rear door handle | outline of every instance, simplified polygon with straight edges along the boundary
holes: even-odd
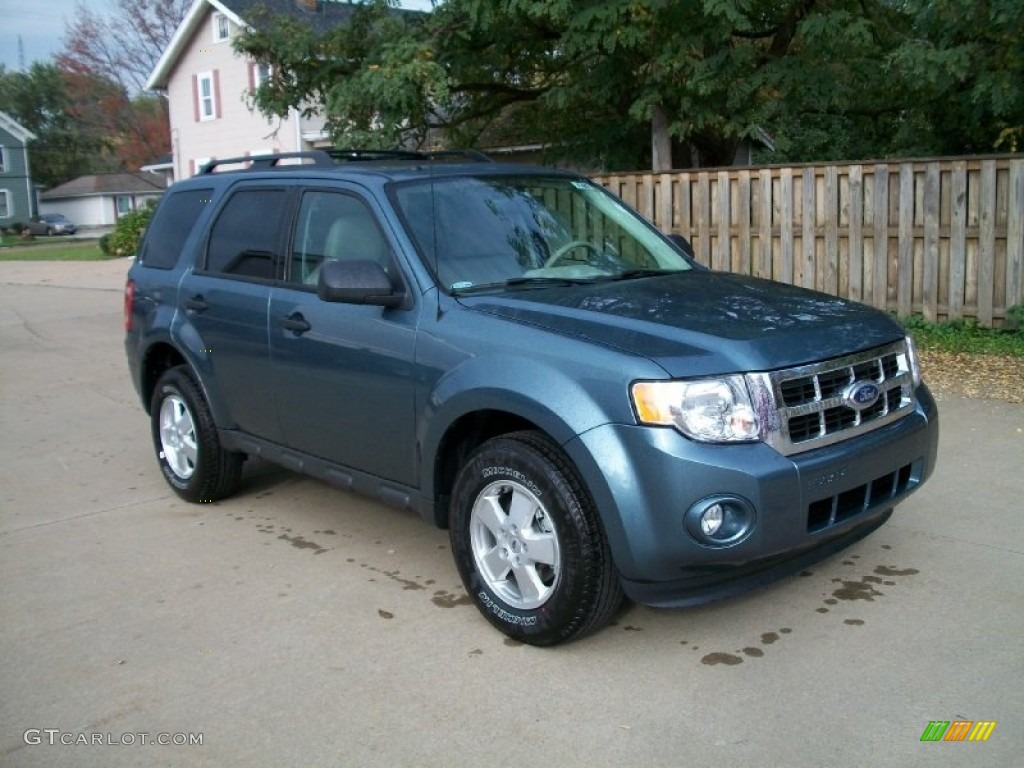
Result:
[[[198,313],[203,312],[208,309],[208,305],[205,301],[202,295],[196,295],[189,298],[184,301],[184,307],[186,311]]]
[[[311,326],[309,322],[305,320],[301,313],[293,313],[293,314],[280,320],[281,327],[298,335],[300,335],[310,330]]]

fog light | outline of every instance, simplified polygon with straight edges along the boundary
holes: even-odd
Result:
[[[755,512],[753,506],[743,498],[729,495],[719,495],[703,499],[690,507],[684,515],[683,522],[685,529],[696,541],[705,546],[715,548],[729,547],[739,543],[748,537],[755,525]]]
[[[701,517],[701,530],[707,536],[713,536],[720,528],[724,520],[724,513],[721,505],[716,503],[706,509]]]

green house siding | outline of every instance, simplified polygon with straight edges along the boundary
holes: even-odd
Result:
[[[28,177],[28,167],[27,154],[23,140],[0,127],[0,146],[2,153],[0,172],[0,227],[7,227],[16,222],[25,223],[35,211],[32,186]]]

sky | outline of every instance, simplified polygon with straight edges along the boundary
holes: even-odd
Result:
[[[74,18],[76,7],[80,2],[92,10],[104,13],[110,12],[116,4],[110,0],[0,0],[0,61],[8,71],[19,69],[19,35],[22,42],[26,67],[34,61],[49,61],[62,49],[66,20]],[[402,7],[424,10],[430,7],[430,0],[403,0]]]

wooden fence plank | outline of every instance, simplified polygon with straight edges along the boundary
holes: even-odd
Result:
[[[862,169],[861,165],[852,165],[849,170],[850,205],[849,210],[849,272],[850,298],[859,301],[863,300],[863,263],[864,257],[863,246],[863,192]]]
[[[914,239],[913,235],[915,190],[913,165],[908,162],[900,165],[899,183],[900,195],[899,202],[900,206],[898,252],[898,276],[897,309],[899,317],[909,317],[912,313]]]
[[[738,173],[737,180],[738,193],[737,224],[737,244],[740,268],[739,273],[747,275],[751,274],[752,263],[751,203],[750,171],[744,170]]]
[[[958,320],[963,317],[966,262],[967,183],[966,161],[955,161],[952,166],[951,205],[950,259],[949,292],[947,303],[949,320]]]
[[[888,177],[889,173],[888,166],[878,164],[874,170],[873,211],[874,253],[871,304],[877,308],[885,309],[887,300],[888,257]]]
[[[1006,309],[1024,303],[1024,160],[1015,160],[1010,164],[1008,210],[1009,220],[1007,230],[1007,250],[1005,284]]]
[[[794,243],[793,220],[793,173],[791,168],[782,168],[780,175],[780,231],[781,265],[780,274],[775,278],[786,283],[792,283],[794,279]]]
[[[695,247],[697,260],[702,264],[708,267],[712,267],[711,238],[711,213],[710,180],[708,172],[702,172],[697,175],[696,196],[696,229],[695,233],[697,240]]]
[[[772,278],[772,231],[773,209],[771,174],[769,169],[760,169],[759,174],[761,207],[759,227],[759,251],[760,257],[755,274],[760,277]]]
[[[815,202],[815,176],[814,169],[809,167],[803,169],[802,182],[802,237],[801,286],[807,288],[814,288],[815,270],[816,234],[815,227],[816,223],[815,218],[816,213]]]
[[[673,211],[673,195],[672,191],[673,179],[672,174],[659,174],[657,190],[657,214],[653,220],[656,226],[663,232],[670,234],[676,232]]]
[[[922,313],[927,321],[936,322],[938,318],[938,281],[939,237],[939,222],[940,186],[939,167],[937,163],[929,163],[926,168],[923,205],[924,209],[924,255],[923,278],[923,302]]]
[[[981,167],[980,238],[978,269],[978,296],[977,314],[978,322],[984,326],[991,326],[993,318],[993,282],[995,267],[996,169],[995,162],[991,160],[984,160]]]
[[[830,165],[825,168],[825,241],[824,264],[824,278],[823,291],[835,295],[839,293],[839,254],[838,231],[839,222],[838,185],[838,172],[836,166]]]
[[[719,171],[717,178],[717,193],[718,209],[717,213],[718,257],[715,261],[714,269],[727,270],[734,270],[731,242],[731,219],[730,176],[727,171]]]

